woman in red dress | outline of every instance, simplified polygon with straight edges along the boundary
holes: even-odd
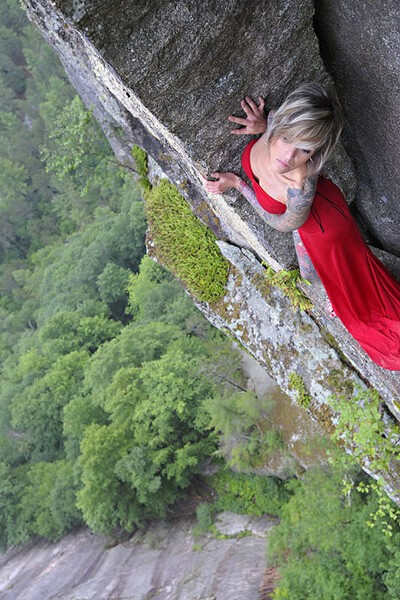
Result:
[[[231,188],[238,189],[267,224],[280,231],[292,231],[302,276],[315,284],[322,282],[330,301],[331,316],[337,316],[374,362],[386,369],[400,370],[400,285],[388,272],[366,245],[339,188],[321,174],[322,167],[330,155],[340,136],[343,121],[340,106],[319,84],[303,84],[289,95],[279,109],[270,112],[267,121],[264,116],[264,100],[260,97],[258,106],[249,96],[240,103],[246,114],[245,118],[230,116],[229,120],[245,127],[231,132],[237,134],[263,134],[260,138],[252,140],[246,147],[242,156],[242,166],[253,187],[249,186],[235,173],[212,173],[213,181],[205,181],[206,190],[211,193],[222,193]]]

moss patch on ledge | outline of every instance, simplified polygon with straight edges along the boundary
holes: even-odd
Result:
[[[139,176],[138,182],[143,192],[147,192],[151,189],[151,185],[148,178],[148,164],[147,153],[143,149],[136,145],[133,145],[131,152],[133,157],[135,161],[137,172]]]
[[[295,390],[297,393],[297,399],[300,405],[307,409],[310,405],[311,401],[311,396],[307,393],[307,389],[301,376],[294,372],[289,374],[289,382],[288,386],[290,390]]]
[[[302,279],[298,269],[282,270],[277,272],[264,261],[261,262],[265,269],[264,275],[258,274],[253,277],[252,283],[257,287],[264,297],[268,298],[270,294],[271,286],[278,287],[289,299],[294,309],[298,308],[302,310],[310,310],[313,306],[311,300],[298,288],[297,283],[301,281],[305,282],[306,280]]]
[[[146,212],[150,231],[150,236],[155,246],[155,253],[160,262],[170,269],[177,278],[183,283],[190,293],[200,300],[212,303],[220,299],[225,295],[230,263],[224,258],[215,242],[216,238],[209,228],[201,223],[199,219],[194,215],[190,207],[174,185],[163,179],[158,185],[151,188],[145,195]]]
[[[324,378],[319,380],[318,383],[325,386],[329,386],[333,393],[338,394],[343,394],[345,397],[350,398],[352,397],[354,390],[354,381],[347,377],[343,370],[344,369],[331,369],[329,373],[325,374]]]

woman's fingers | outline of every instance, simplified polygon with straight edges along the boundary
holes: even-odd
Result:
[[[253,101],[251,97],[247,96],[246,96],[245,100],[252,110],[253,114],[255,111],[256,113],[258,112],[258,108],[254,101]]]
[[[225,192],[229,189],[236,187],[237,175],[231,172],[212,172],[209,177],[213,177],[217,181],[208,181],[203,175],[202,177],[205,189],[212,194],[221,194]]]
[[[228,120],[244,127],[242,129],[238,128],[230,131],[232,134],[239,135],[256,135],[262,133],[266,130],[266,119],[264,114],[265,100],[263,97],[259,96],[258,101],[258,106],[250,96],[246,96],[240,103],[242,108],[246,114],[245,118],[229,115]]]
[[[248,117],[251,116],[252,112],[252,111],[247,102],[247,96],[246,99],[242,100],[241,101],[240,103],[242,108]]]
[[[206,177],[201,174],[200,173],[201,179],[202,177],[204,188],[205,186],[206,191],[213,194],[220,193],[220,188],[221,184],[220,181],[209,181]],[[217,178],[219,177],[219,173],[217,172],[213,172],[212,174],[211,172],[211,177]]]
[[[257,105],[250,96],[246,96],[244,101],[241,102],[241,104],[246,113],[247,117],[253,114],[257,115],[262,114],[265,106],[265,99],[262,97],[260,95],[258,99],[259,103],[257,107]],[[250,110],[248,107],[246,111],[246,102]]]
[[[247,127],[249,123],[248,119],[232,116],[234,115],[228,115],[228,120],[234,123],[245,126],[243,127],[245,128],[231,130],[231,134],[241,135],[245,133],[247,133]]]
[[[229,115],[228,118],[229,121],[239,124],[243,125],[247,125],[248,124],[248,120],[244,118],[238,117],[232,116],[234,115]]]
[[[241,128],[243,129],[235,129],[230,131],[231,134],[240,135],[248,134],[247,128],[245,129]]]

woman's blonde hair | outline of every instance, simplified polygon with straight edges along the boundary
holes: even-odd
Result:
[[[306,83],[301,85],[289,94],[281,106],[274,112],[269,120],[267,132],[267,139],[268,143],[275,137],[284,137],[289,142],[303,149],[313,151],[312,160],[308,160],[308,175],[311,176],[319,173],[331,154],[340,136],[343,126],[343,117],[341,108],[337,99],[330,96],[321,84],[315,83]]]

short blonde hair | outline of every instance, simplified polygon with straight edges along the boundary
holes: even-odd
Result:
[[[268,124],[267,133],[268,144],[275,137],[284,137],[290,142],[301,148],[314,151],[312,158],[308,163],[308,175],[311,176],[319,173],[331,154],[340,136],[343,126],[343,117],[341,108],[337,99],[330,96],[321,84],[315,83],[306,83],[301,85],[289,94],[283,103],[273,114]]]

